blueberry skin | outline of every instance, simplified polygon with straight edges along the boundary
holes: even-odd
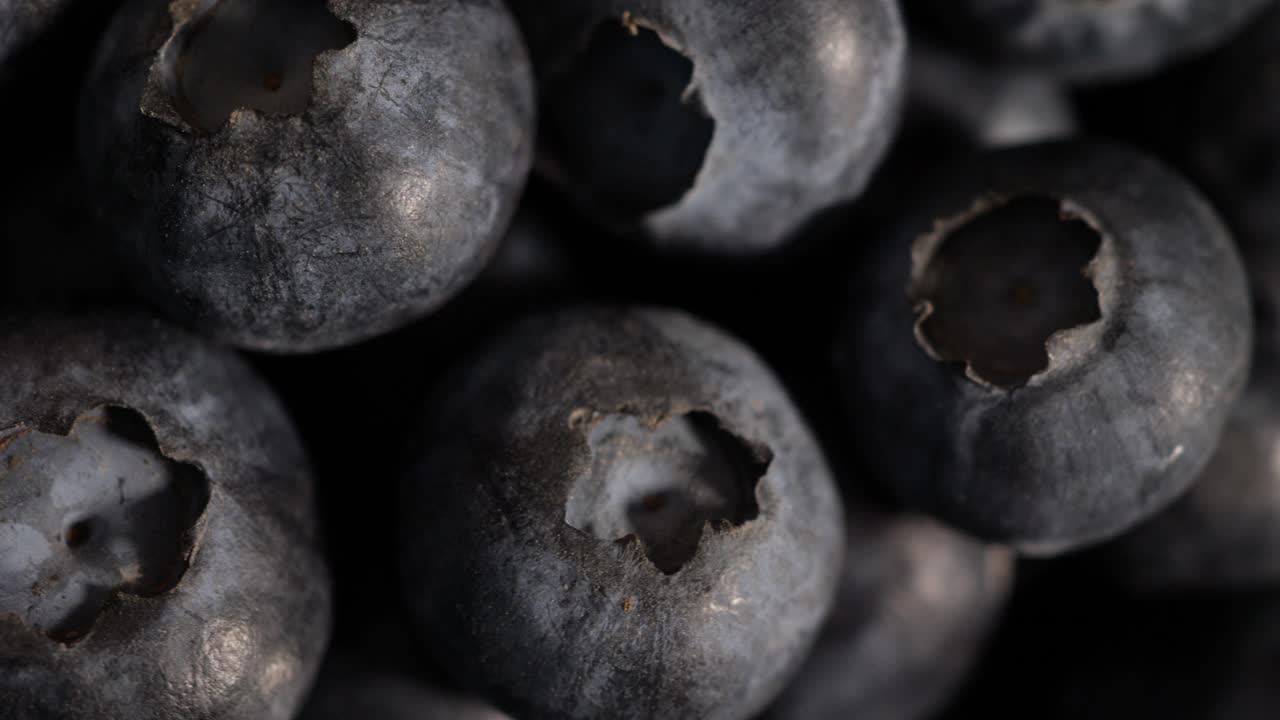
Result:
[[[32,43],[51,27],[61,14],[73,5],[74,0],[0,0],[0,67],[21,50]]]
[[[8,315],[0,319],[0,429],[66,435],[87,410],[104,405],[129,409],[144,418],[166,459],[194,467],[206,482],[207,501],[194,528],[194,545],[186,567],[173,589],[151,598],[119,593],[103,607],[86,635],[69,645],[49,638],[13,614],[0,614],[0,717],[15,719],[291,718],[297,710],[315,674],[328,638],[331,614],[328,572],[317,547],[318,532],[308,465],[297,437],[273,395],[238,357],[132,308],[99,311]],[[54,503],[38,496],[27,503]]]
[[[214,133],[195,132],[162,87],[156,53],[172,31],[167,3],[140,0],[120,12],[87,83],[81,126],[86,171],[143,291],[170,315],[227,343],[270,352],[308,352],[347,344],[390,331],[441,306],[480,272],[505,231],[532,160],[533,86],[525,51],[514,22],[499,1],[424,0],[330,1],[332,14],[354,26],[356,40],[343,49],[322,53],[316,60],[308,106],[300,115],[281,116],[240,109]],[[194,10],[189,3],[175,11],[185,21]]]
[[[1182,180],[1151,159],[1116,145],[1069,141],[991,152],[954,168],[916,195],[897,229],[857,273],[849,315],[837,356],[848,408],[862,447],[878,478],[900,498],[982,538],[1013,544],[1022,551],[1044,554],[1063,551],[1116,534],[1167,505],[1190,485],[1208,460],[1248,372],[1252,332],[1247,282],[1231,239],[1212,209]],[[922,240],[935,236],[943,222],[970,217],[985,204],[1024,195],[1055,199],[1103,236],[1091,272],[1101,319],[1054,335],[1046,342],[1049,366],[1014,389],[976,382],[969,367],[935,361],[915,337],[913,308],[904,291],[912,279],[913,250],[924,264]]]
[[[765,717],[807,719],[908,720],[935,716],[974,664],[1010,593],[1013,575],[1013,554],[1006,548],[980,543],[922,516],[892,514],[870,507],[849,512],[846,557],[835,607],[805,664]]]
[[[1280,470],[1274,459],[1280,455],[1280,374],[1273,359],[1256,358],[1251,380],[1227,421],[1218,449],[1191,490],[1163,512],[1100,549],[1118,580],[1133,588],[1150,591],[1246,589],[1280,582]]]
[[[425,683],[406,670],[371,665],[369,659],[352,655],[338,655],[327,660],[316,683],[316,688],[298,720],[348,720],[352,718],[376,718],[380,720],[510,720],[507,715],[481,701],[463,696]]]
[[[779,690],[802,660],[832,604],[843,551],[843,514],[827,466],[813,438],[776,380],[749,349],[714,328],[678,312],[646,309],[576,309],[531,317],[512,328],[464,367],[466,372],[446,384],[450,394],[433,406],[436,419],[416,445],[417,460],[406,477],[401,501],[406,602],[444,666],[517,717],[675,717],[746,718],[759,711]],[[754,493],[759,515],[729,530],[705,527],[692,557],[673,573],[662,572],[628,537],[604,540],[567,524],[575,483],[594,471],[590,437],[608,418],[625,417],[657,431],[698,411],[716,419],[723,432],[772,454]]]
[[[897,4],[886,0],[805,0],[780,6],[767,0],[606,0],[573,0],[552,4],[531,0],[514,0],[511,5],[527,37],[541,81],[580,51],[592,31],[604,23],[618,23],[625,15],[640,27],[652,29],[694,63],[691,86],[716,127],[693,187],[675,203],[647,213],[627,227],[661,249],[713,254],[756,255],[777,249],[815,212],[858,195],[885,154],[894,133],[905,82],[906,39]],[[593,178],[552,176],[597,218],[615,223],[593,198]],[[607,131],[585,123],[577,131],[587,133]]]
[[[980,52],[1010,61],[1038,66],[1070,81],[1080,83],[1125,79],[1151,73],[1175,61],[1208,50],[1227,41],[1274,0],[1132,0],[1124,2],[1084,2],[1074,0],[915,0],[914,6],[937,21],[939,28],[954,40]]]

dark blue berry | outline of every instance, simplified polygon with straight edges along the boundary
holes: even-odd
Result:
[[[16,720],[168,720],[176,717],[288,719],[299,708],[327,643],[331,608],[327,569],[320,555],[308,464],[292,427],[268,389],[237,357],[140,312],[106,309],[100,312],[0,317],[0,705],[0,717]]]
[[[827,466],[812,436],[774,377],[746,347],[704,323],[669,311],[594,309],[542,315],[525,320],[459,369],[414,446],[415,460],[401,497],[405,597],[438,659],[463,682],[519,717],[750,717],[768,702],[802,661],[833,599],[843,547],[842,511]]]
[[[1010,542],[1027,551],[1059,551],[1116,534],[1167,505],[1188,487],[1208,460],[1248,372],[1252,326],[1245,274],[1229,235],[1211,208],[1184,181],[1147,157],[1110,145],[1074,141],[989,153],[958,166],[905,201],[899,226],[858,272],[839,362],[856,436],[877,476],[900,497],[984,538]]]

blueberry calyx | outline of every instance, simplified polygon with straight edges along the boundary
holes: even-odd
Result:
[[[141,105],[142,112],[192,134],[205,135],[219,131],[241,111],[255,111],[274,116],[301,115],[307,110],[313,88],[313,67],[320,54],[343,49],[356,40],[355,26],[334,16],[323,0],[276,0],[266,3],[249,0],[174,0],[168,8],[173,28],[149,73]]]
[[[548,72],[543,92],[542,165],[552,175],[586,178],[592,201],[605,211],[604,220],[628,227],[647,216],[679,204],[698,182],[717,124],[700,98],[693,60],[680,44],[657,24],[628,13],[600,22],[585,37],[581,49]],[[608,133],[592,132],[598,126],[612,128]],[[590,117],[590,128],[583,124]]]
[[[591,453],[590,468],[575,480],[566,503],[565,522],[579,531],[626,546],[638,542],[648,560],[667,576],[675,573],[693,557],[704,533],[729,530],[759,517],[760,508],[755,489],[772,461],[772,452],[763,445],[752,443],[730,432],[712,412],[696,411],[663,417],[654,422],[626,413],[601,414],[580,410],[571,415],[571,425],[585,433]]]
[[[920,347],[937,362],[964,363],[966,378],[986,388],[1009,390],[1020,387],[1053,368],[1054,347],[1071,334],[1102,319],[1098,289],[1094,280],[1106,235],[1083,210],[1064,200],[1039,195],[991,195],[978,198],[968,211],[936,222],[932,231],[918,238],[912,249],[912,274],[908,298],[915,310],[915,337]]]
[[[20,426],[0,437],[0,577],[0,613],[11,613],[52,640],[70,645],[86,636],[117,594],[154,598],[175,588],[186,573],[198,543],[198,526],[209,501],[209,481],[197,467],[163,456],[152,428],[140,413],[122,407],[100,406],[79,414],[66,436]]]

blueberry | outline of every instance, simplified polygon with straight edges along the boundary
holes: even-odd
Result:
[[[761,0],[644,1],[640,2],[574,0],[552,4],[531,0],[518,0],[511,4],[528,37],[540,79],[541,102],[540,167],[596,218],[622,231],[638,233],[662,248],[709,253],[756,254],[777,248],[814,212],[860,193],[892,138],[904,83],[905,37],[895,2],[868,0],[853,3],[816,0],[778,4]]]
[[[430,685],[406,669],[386,667],[374,660],[352,654],[341,654],[327,660],[318,679],[316,689],[298,720],[350,720],[354,718],[375,718],[379,720],[509,720],[508,716],[481,701]]]
[[[770,718],[844,718],[905,720],[935,716],[973,665],[1010,592],[1014,556],[1004,547],[983,545],[922,516],[894,515],[866,506],[848,515],[846,557],[835,606],[812,652],[793,681],[766,716]]]
[[[714,328],[677,312],[636,309],[580,309],[535,316],[518,324],[464,366],[435,407],[404,485],[401,499],[406,600],[439,659],[465,682],[518,717],[749,717],[767,703],[801,662],[832,602],[842,554],[842,512],[827,466],[813,438],[777,381],[749,349]]]
[[[977,52],[1009,61],[1037,65],[1075,83],[1121,79],[1151,73],[1173,62],[1207,50],[1227,41],[1274,0],[1126,0],[1121,2],[1086,0],[918,0],[906,3],[928,19],[935,20],[936,29]]]
[[[1228,420],[1219,447],[1192,489],[1165,511],[1101,550],[1122,582],[1143,589],[1231,589],[1280,584],[1280,467],[1276,464],[1280,454],[1280,371],[1274,359],[1258,354],[1250,381]]]
[[[327,571],[316,546],[318,532],[307,463],[290,423],[269,391],[238,358],[137,311],[116,309],[90,313],[7,314],[0,321],[0,671],[4,718],[289,718],[297,711],[328,639],[330,604]]]
[[[1009,542],[1028,552],[1060,551],[1116,534],[1165,506],[1186,489],[1207,462],[1248,371],[1252,328],[1246,280],[1231,239],[1212,209],[1181,179],[1147,157],[1115,145],[1070,141],[994,152],[961,164],[915,195],[898,228],[859,272],[838,360],[858,438],[877,477],[907,502],[987,539]]]
[[[121,12],[101,49],[89,82],[81,122],[86,167],[98,200],[120,233],[119,243],[144,292],[173,316],[221,339],[244,347],[277,352],[309,351],[347,344],[393,329],[440,306],[478,274],[506,228],[532,158],[532,83],[519,32],[499,1],[405,0],[371,3],[348,0],[254,3],[247,0],[171,4],[138,0]]]

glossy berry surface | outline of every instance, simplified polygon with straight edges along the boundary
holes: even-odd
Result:
[[[1070,142],[996,152],[959,167],[922,190],[876,256],[856,276],[839,364],[847,387],[847,406],[878,477],[900,497],[982,537],[1004,541],[1029,551],[1056,552],[1114,535],[1165,506],[1188,487],[1211,456],[1230,408],[1247,376],[1253,331],[1244,271],[1226,230],[1210,207],[1182,180],[1143,155],[1108,145]]]
[[[539,166],[596,218],[666,250],[725,255],[755,255],[779,248],[818,210],[855,197],[865,186],[891,140],[905,81],[905,36],[896,4],[885,0],[846,2],[807,0],[791,3],[663,0],[547,3],[521,0],[511,4],[529,40],[539,78],[542,123]]]
[[[109,30],[86,86],[81,132],[85,166],[99,205],[119,233],[119,245],[144,293],[176,318],[233,345],[274,352],[312,351],[344,345],[392,330],[437,308],[479,273],[508,225],[532,157],[533,99],[528,65],[517,29],[499,1],[409,0],[386,2],[299,0],[270,3],[230,0],[204,5],[140,1],[127,5]]]
[[[405,598],[441,660],[457,677],[519,717],[749,717],[763,707],[802,660],[832,602],[843,548],[841,511],[823,456],[778,383],[750,351],[724,334],[681,313],[654,310],[582,309],[536,316],[519,323],[463,368],[436,409],[432,431],[415,444],[419,458],[406,478],[402,504]],[[465,553],[438,552],[446,541],[473,549]]]
[[[328,574],[318,549],[310,475],[296,435],[272,395],[238,358],[138,311],[121,309],[87,313],[7,315],[0,321],[4,349],[0,369],[0,669],[4,718],[290,718],[302,702],[327,641],[330,612]]]

